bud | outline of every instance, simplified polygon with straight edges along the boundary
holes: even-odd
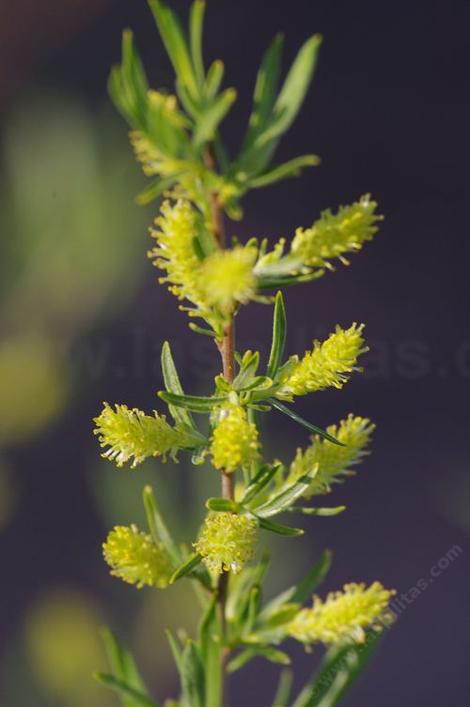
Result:
[[[146,586],[164,588],[168,586],[173,570],[169,556],[162,545],[154,543],[150,535],[140,532],[134,524],[129,527],[123,526],[116,526],[109,534],[103,548],[104,559],[111,568],[111,574],[130,584],[134,584],[139,588]]]
[[[194,545],[195,549],[202,557],[204,562],[210,571],[216,574],[220,574],[224,571],[231,571],[235,574],[239,573],[247,562],[253,557],[257,541],[257,522],[245,515],[240,515],[223,512],[210,514],[206,517],[200,537]]]
[[[383,625],[390,622],[392,615],[387,609],[390,599],[396,592],[384,589],[380,582],[375,582],[366,589],[364,583],[358,584],[353,583],[345,585],[343,591],[329,594],[324,602],[319,598],[315,596],[312,608],[301,609],[288,627],[289,634],[297,640],[307,644],[321,642],[328,645],[351,642],[360,643],[364,641],[366,636],[365,629],[370,628],[380,631]]]

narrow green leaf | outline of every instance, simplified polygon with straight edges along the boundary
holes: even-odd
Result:
[[[317,673],[301,692],[292,707],[333,707],[340,704],[356,680],[366,667],[377,647],[381,634],[370,631],[364,644],[343,646],[330,649],[326,655]]]
[[[182,665],[182,651],[175,636],[173,634],[168,628],[165,631],[170,647],[176,666],[180,675],[181,675]]]
[[[169,342],[165,341],[162,347],[161,356],[161,365],[165,386],[168,392],[182,397],[184,394],[171,351]],[[181,407],[173,406],[169,405],[169,410],[172,416],[176,421],[195,429],[195,426],[192,417],[188,411]]]
[[[282,360],[285,345],[287,329],[287,320],[285,307],[282,292],[278,291],[276,295],[274,307],[272,341],[271,348],[267,370],[268,377],[274,379]]]
[[[297,512],[306,515],[325,517],[334,516],[338,515],[346,510],[346,506],[330,507],[321,508],[303,507],[297,507],[299,506],[288,509],[292,512]]]
[[[101,632],[109,664],[113,673],[116,678],[137,691],[148,697],[148,691],[136,665],[135,661],[132,655],[120,645],[115,635],[105,626]],[[123,707],[135,707],[135,701],[125,695],[121,695]]]
[[[202,48],[202,40],[205,8],[206,4],[204,0],[194,0],[190,12],[190,38],[191,54],[196,78],[201,91],[204,81],[205,75]]]
[[[181,673],[182,691],[185,707],[205,707],[204,702],[205,694],[204,673],[200,655],[197,646],[192,640],[188,640],[182,656],[182,669]]]
[[[196,123],[193,140],[195,146],[200,147],[208,142],[213,140],[218,126],[227,114],[237,97],[236,91],[232,88],[228,88],[215,98],[211,105],[202,113]]]
[[[240,653],[228,663],[227,670],[229,673],[233,673],[246,665],[251,659],[258,657],[262,657],[273,663],[283,665],[289,665],[291,661],[289,656],[284,652],[278,649],[268,646],[261,645],[247,648]]]
[[[189,574],[201,563],[202,557],[197,553],[193,553],[195,554],[190,555],[185,562],[179,566],[170,579],[170,584],[172,584],[183,577]]]
[[[213,99],[217,93],[220,87],[223,78],[224,72],[224,66],[223,62],[219,60],[215,60],[209,68],[206,79],[205,90],[205,95],[208,101]]]
[[[248,504],[266,487],[277,472],[281,469],[282,465],[280,464],[274,464],[273,466],[267,465],[263,465],[247,487],[241,499],[241,504]]]
[[[268,520],[264,518],[258,518],[259,523],[260,527],[271,532],[288,537],[292,537],[299,536],[304,534],[304,530],[283,525]]]
[[[277,165],[272,168],[249,180],[250,188],[261,188],[275,183],[281,180],[299,176],[303,168],[308,167],[317,166],[320,162],[320,158],[316,155],[310,154],[299,157],[293,159],[280,165]]]
[[[164,178],[159,178],[151,183],[141,192],[136,196],[136,202],[140,205],[146,205],[162,196],[177,180],[181,173],[174,173],[172,176]]]
[[[306,41],[299,51],[290,69],[274,107],[274,119],[267,130],[262,134],[263,143],[278,137],[290,127],[301,107],[311,82],[316,65],[318,51],[321,44],[321,36],[316,34]]]
[[[259,366],[260,357],[259,352],[249,352],[242,359],[240,370],[233,382],[233,390],[241,390],[245,388],[248,383],[252,380],[256,373]]]
[[[170,7],[160,0],[148,0],[152,12],[156,21],[161,37],[178,78],[194,99],[198,96],[198,92],[197,83],[192,64],[185,34],[177,17]]]
[[[322,554],[319,560],[312,568],[302,581],[298,584],[289,598],[289,602],[302,604],[309,599],[315,590],[326,576],[331,566],[332,558],[332,552],[326,549]]]
[[[222,690],[222,662],[221,658],[222,650],[222,645],[221,634],[218,616],[218,606],[217,597],[214,596],[202,620],[199,630],[199,638],[201,649],[201,657],[206,678],[205,683],[205,707],[220,707]]]
[[[240,504],[234,501],[228,499],[220,498],[209,498],[206,502],[206,507],[210,510],[217,512],[229,512],[236,513],[240,511]]]
[[[269,403],[276,409],[288,416],[296,422],[319,435],[323,438],[339,446],[346,446],[324,430],[314,425],[298,415],[294,411],[278,401],[273,399],[269,399]]]
[[[131,699],[133,707],[159,707],[157,703],[144,695],[134,688],[128,685],[114,676],[102,673],[95,673],[94,677],[97,681],[115,691],[121,698]]]
[[[211,411],[213,407],[223,404],[226,400],[226,397],[217,396],[209,398],[200,396],[179,395],[164,391],[160,391],[158,394],[160,398],[171,405],[184,408],[191,411],[201,413],[206,413]]]
[[[181,563],[181,554],[168,529],[159,510],[152,487],[148,485],[143,489],[143,503],[150,532],[155,542],[162,543],[175,564],[177,565]]]
[[[281,671],[277,690],[272,706],[273,707],[288,707],[289,700],[291,692],[293,679],[293,674],[291,670],[285,669]]]
[[[318,471],[316,467],[312,472],[301,477],[265,503],[256,508],[256,514],[261,517],[266,518],[277,515],[289,509],[295,502],[299,498],[307,491],[310,486],[312,480]]]
[[[274,39],[264,55],[257,76],[253,98],[253,109],[249,121],[249,126],[245,140],[243,151],[251,146],[255,138],[264,128],[271,113],[276,98],[281,64],[283,44],[283,37],[279,34]]]

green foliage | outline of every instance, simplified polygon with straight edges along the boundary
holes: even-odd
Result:
[[[325,210],[309,229],[299,228],[289,243],[282,239],[270,250],[267,241],[250,238],[245,245],[224,235],[224,214],[235,220],[241,217],[241,201],[246,192],[299,174],[304,167],[318,165],[318,158],[310,153],[277,165],[272,162],[279,143],[300,112],[315,70],[321,38],[315,34],[302,45],[282,82],[281,77],[282,37],[276,37],[266,52],[257,75],[247,130],[238,154],[231,156],[223,145],[222,126],[237,97],[234,88],[223,88],[224,64],[216,59],[206,71],[202,48],[205,2],[196,0],[190,10],[188,31],[163,0],[148,0],[175,75],[175,95],[150,90],[129,30],[124,33],[122,63],[111,72],[109,88],[113,100],[132,128],[131,143],[145,174],[154,180],[138,199],[142,203],[165,197],[151,234],[156,243],[148,254],[189,316],[203,320],[203,326],[190,321],[192,331],[213,338],[222,356],[223,371],[203,395],[184,392],[168,342],[162,346],[161,365],[165,390],[158,392],[175,423],[122,406],[107,407],[95,421],[105,455],[119,464],[187,452],[196,466],[210,458],[212,475],[222,478],[222,494],[209,497],[198,537],[189,546],[177,543],[166,525],[151,487],[145,487],[143,498],[150,534],[118,526],[103,548],[115,575],[140,586],[162,587],[187,579],[204,610],[196,637],[167,634],[180,678],[180,695],[170,704],[182,707],[222,707],[224,672],[236,673],[252,660],[260,658],[282,666],[291,664],[283,643],[293,638],[303,643],[322,643],[328,648],[320,671],[291,703],[292,672],[283,670],[272,707],[334,706],[368,661],[379,631],[389,620],[387,606],[392,593],[379,584],[350,584],[305,609],[304,605],[328,573],[332,556],[327,550],[302,580],[266,602],[263,596],[269,559],[256,551],[268,532],[289,540],[304,534],[304,529],[285,522],[289,515],[327,517],[343,512],[344,506],[318,507],[310,505],[312,497],[329,492],[333,484],[350,476],[366,454],[373,427],[368,419],[352,415],[325,430],[300,416],[291,405],[296,397],[343,386],[358,369],[358,357],[366,352],[362,325],[336,329],[325,342],[314,341],[311,351],[285,359],[287,317],[282,288],[319,279],[337,259],[346,264],[346,254],[358,251],[377,231],[376,203],[366,196],[334,213]],[[263,459],[258,417],[273,410],[313,433],[309,447],[298,451],[290,465]],[[271,349],[266,363],[257,351],[236,351],[232,323],[241,307],[253,301],[274,306]],[[98,678],[120,695],[124,705],[153,705],[129,655],[107,634],[112,674]]]

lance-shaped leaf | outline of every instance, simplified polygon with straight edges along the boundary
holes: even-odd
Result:
[[[287,510],[289,510],[292,512],[297,512],[306,515],[324,517],[329,517],[338,515],[346,510],[346,506],[329,507],[319,508],[305,507],[301,507],[297,506]]]
[[[240,369],[233,382],[233,390],[243,390],[254,378],[258,369],[260,360],[259,352],[246,351],[242,359],[239,359]]]
[[[276,464],[272,465],[263,465],[244,491],[241,500],[241,504],[246,505],[250,504],[253,500],[269,483],[278,471],[282,468],[282,464]]]
[[[367,666],[377,647],[381,634],[376,632],[369,632],[364,644],[334,647],[328,651],[317,673],[305,687],[291,707],[334,707],[342,702],[356,680]]]
[[[164,194],[167,190],[171,188],[176,181],[181,177],[181,173],[175,173],[170,176],[163,178],[159,178],[150,183],[142,192],[140,192],[136,198],[136,202],[140,205],[146,205],[157,199]]]
[[[172,355],[169,342],[165,341],[162,348],[161,357],[161,366],[166,390],[170,393],[180,396],[184,394]],[[182,423],[190,427],[195,428],[192,417],[188,411],[182,407],[169,405],[169,410],[176,422]]]
[[[120,695],[123,707],[136,707],[141,704],[147,706],[157,704],[150,700],[146,686],[138,670],[133,657],[130,653],[121,646],[116,637],[106,626],[101,632],[105,647],[107,658],[113,674],[112,676],[102,675],[96,676],[99,681],[117,691]],[[138,703],[137,699],[144,700]]]
[[[295,528],[273,522],[264,518],[258,518],[258,520],[260,527],[273,533],[288,537],[294,537],[299,536],[304,534],[304,529]]]
[[[95,673],[94,677],[97,681],[116,692],[120,696],[122,703],[125,707],[159,707],[158,703],[151,699],[123,681],[112,675],[101,673]]]
[[[218,611],[218,607],[217,596],[214,595],[203,618],[199,627],[199,638],[201,658],[206,678],[205,683],[205,707],[220,707],[222,688],[221,662],[222,646],[222,639]]]
[[[282,164],[273,167],[253,178],[249,180],[250,188],[262,188],[287,178],[297,177],[305,167],[312,167],[320,164],[320,159],[317,155],[311,154],[307,154],[290,160]]]
[[[143,491],[143,499],[144,507],[150,532],[154,541],[162,544],[176,566],[181,563],[181,554],[166,525],[160,512],[151,486],[147,485]]]
[[[197,82],[193,65],[191,59],[187,41],[185,34],[176,15],[171,8],[160,0],[149,0],[149,4],[156,21],[160,34],[178,79],[194,100],[199,95]]]
[[[187,644],[183,651],[181,669],[181,680],[183,704],[188,707],[206,707],[205,702],[205,678],[203,666],[200,653],[198,647],[192,640],[188,640]]]
[[[205,96],[207,100],[213,99],[220,87],[224,74],[224,66],[223,62],[219,60],[215,60],[208,69],[205,85]]]
[[[328,572],[331,565],[332,556],[330,551],[325,550],[317,563],[311,569],[305,577],[298,584],[293,586],[279,594],[268,602],[261,612],[259,618],[261,624],[266,623],[285,605],[302,604],[309,599],[315,590],[323,580]]]
[[[214,139],[215,133],[219,125],[225,117],[235,101],[237,96],[235,89],[228,88],[213,100],[212,104],[202,112],[197,120],[193,138],[194,146],[199,147]]]
[[[289,485],[263,504],[255,508],[255,512],[259,517],[266,518],[277,515],[291,508],[298,498],[300,498],[308,489],[312,480],[318,472],[318,468],[312,469],[312,471],[296,480],[295,482]]]
[[[170,584],[172,584],[183,577],[192,574],[196,567],[201,563],[202,559],[201,555],[198,553],[193,553],[177,568],[170,579]]]
[[[160,391],[158,394],[161,399],[173,406],[184,408],[193,412],[202,413],[208,413],[216,406],[223,404],[226,400],[226,396],[215,396],[210,398],[201,396],[183,395]]]
[[[267,371],[268,377],[274,379],[281,364],[285,345],[287,330],[287,320],[284,302],[282,292],[278,291],[276,295],[275,302],[273,320],[272,341]]]
[[[293,679],[293,674],[291,670],[284,669],[281,672],[277,689],[273,702],[271,707],[288,707],[290,697]]]
[[[340,446],[345,446],[344,444],[324,430],[314,425],[297,414],[290,408],[276,400],[270,398],[269,403],[273,407],[289,417],[299,424],[312,431],[331,442]]]
[[[122,39],[122,62],[120,66],[114,66],[109,77],[108,88],[111,98],[120,112],[133,127],[142,129],[146,128],[147,99],[148,84],[142,64],[133,44],[133,33],[129,30],[125,30]]]
[[[240,511],[241,505],[238,503],[229,499],[221,498],[213,497],[215,498],[209,498],[206,502],[206,507],[210,510],[217,512],[227,512],[236,513]]]
[[[203,60],[202,45],[203,28],[205,11],[206,4],[204,0],[194,0],[190,10],[190,18],[189,27],[191,55],[195,74],[200,90],[202,89],[205,77],[204,64]]]
[[[249,121],[249,127],[244,144],[244,149],[250,147],[258,134],[263,131],[270,116],[276,97],[278,86],[282,55],[283,41],[282,35],[277,35],[264,55],[257,76],[253,98],[253,109]]]
[[[228,663],[227,670],[229,673],[233,673],[246,665],[251,659],[258,657],[262,657],[273,663],[283,665],[285,666],[290,664],[290,657],[284,652],[275,648],[261,644],[255,646],[251,646],[242,651]]]

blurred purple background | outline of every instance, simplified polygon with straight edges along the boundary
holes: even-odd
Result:
[[[297,580],[326,545],[334,551],[334,566],[323,589],[334,589],[346,582],[378,579],[398,590],[404,608],[370,669],[345,702],[351,707],[463,707],[470,704],[470,588],[467,557],[470,553],[470,473],[466,441],[470,380],[468,174],[469,139],[468,52],[469,3],[460,0],[378,3],[367,0],[361,3],[296,0],[289,3],[208,0],[206,56],[225,60],[227,83],[239,87],[239,99],[224,127],[229,145],[237,148],[248,113],[254,76],[263,50],[277,30],[285,30],[287,60],[309,32],[320,31],[325,39],[313,88],[297,123],[282,144],[279,159],[317,151],[323,164],[298,179],[250,195],[245,202],[246,220],[229,228],[241,237],[291,235],[297,225],[309,225],[323,208],[349,202],[371,190],[386,218],[377,239],[346,267],[314,284],[288,291],[289,353],[300,352],[339,323],[364,322],[371,352],[364,360],[366,370],[341,391],[328,391],[299,401],[298,411],[323,426],[351,412],[371,417],[378,425],[373,452],[356,477],[334,490],[333,505],[345,503],[349,509],[339,518],[311,520],[309,533],[293,548],[290,540],[276,541],[272,592]],[[90,423],[104,399],[152,409],[162,383],[158,364],[161,342],[170,338],[186,390],[207,391],[220,363],[212,344],[190,332],[172,297],[156,283],[156,273],[144,258],[152,212],[139,209],[131,201],[145,181],[132,163],[125,128],[106,103],[106,79],[111,64],[119,59],[121,29],[131,26],[153,86],[171,86],[172,75],[145,2],[22,0],[2,8],[0,86],[2,145],[2,219],[0,322],[3,342],[47,332],[47,350],[63,374],[46,420],[22,421],[45,407],[42,384],[27,388],[17,432],[2,435],[2,401],[0,393],[0,470],[10,504],[0,534],[3,575],[0,606],[0,703],[6,707],[82,707],[34,677],[37,638],[31,638],[31,618],[50,591],[72,591],[136,645],[147,676],[161,699],[173,680],[168,666],[164,687],[152,671],[158,659],[144,630],[150,624],[160,633],[173,599],[151,599],[109,578],[98,548],[111,522],[131,522],[144,480],[153,479],[161,496],[191,518],[179,536],[190,538],[203,514],[203,492],[214,493],[217,481],[208,469],[151,465],[132,475],[100,462]],[[254,661],[238,689],[234,678],[232,704],[268,705],[275,680],[273,668]],[[271,311],[254,304],[237,320],[239,349],[268,346]],[[273,413],[265,427],[272,453],[290,458],[308,440],[302,430]],[[60,265],[53,264],[58,242],[65,249],[72,230],[85,251],[65,251]],[[318,659],[296,651],[299,685]],[[107,195],[91,207],[90,173]],[[33,286],[24,278],[30,253],[37,269]],[[0,375],[7,390],[14,353],[3,370],[0,350]],[[90,148],[90,164],[76,168],[83,155],[81,141]],[[101,693],[82,704],[111,705]],[[58,238],[41,251],[37,243],[54,232]],[[48,299],[43,290],[54,274],[58,280]],[[184,622],[184,595],[176,600]],[[422,578],[428,583],[424,592],[415,589]],[[179,1],[176,8],[186,13],[189,3]],[[38,360],[28,340],[23,346]]]

